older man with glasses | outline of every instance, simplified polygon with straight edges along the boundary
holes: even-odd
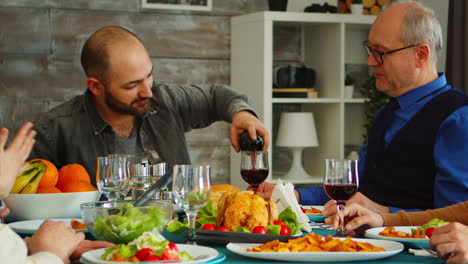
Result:
[[[376,20],[369,33],[369,39],[363,43],[368,55],[367,64],[374,68],[377,89],[391,97],[389,103],[376,115],[374,126],[370,132],[367,145],[362,148],[360,155],[360,183],[359,192],[346,203],[357,203],[374,211],[383,213],[404,210],[408,211],[443,207],[468,200],[468,117],[468,96],[447,83],[445,75],[436,71],[437,54],[442,50],[442,32],[440,24],[433,11],[417,2],[394,3],[383,11]],[[321,204],[328,199],[321,187],[314,186],[296,190],[297,199],[303,204]],[[268,198],[273,188],[271,184],[261,184],[257,192],[264,197]],[[329,200],[323,213],[328,215],[335,212],[336,204]]]
[[[468,200],[468,163],[464,160],[468,155],[468,96],[448,84],[444,74],[438,73],[436,68],[437,58],[443,44],[441,27],[435,16],[433,11],[416,2],[407,2],[390,6],[377,18],[370,31],[368,40],[364,42],[364,47],[368,54],[367,64],[374,68],[377,89],[391,97],[390,101],[376,116],[374,126],[369,134],[368,143],[361,151],[360,160],[360,193],[351,199],[348,203],[358,203],[378,212],[393,212],[402,209],[428,209],[441,207]]]

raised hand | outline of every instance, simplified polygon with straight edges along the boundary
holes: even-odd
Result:
[[[5,150],[5,145],[7,141],[9,133],[8,129],[4,128],[0,128],[0,182],[3,182],[0,186],[0,199],[6,197],[10,191],[18,174],[24,169],[26,168],[25,161],[28,157],[34,144],[35,131],[31,130],[33,124],[27,121],[19,130],[9,146]]]

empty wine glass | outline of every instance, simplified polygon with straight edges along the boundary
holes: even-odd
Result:
[[[345,223],[342,215],[339,211],[343,210],[346,203],[357,191],[359,182],[358,175],[358,160],[345,160],[325,159],[325,171],[323,185],[325,191],[330,198],[334,200],[337,206],[337,213],[339,217],[339,226],[336,232],[336,236],[345,236],[346,234],[344,227]]]
[[[209,165],[200,166],[182,165],[175,165],[173,172],[173,183],[172,188],[174,200],[185,212],[187,217],[189,229],[187,235],[187,244],[196,244],[195,239],[195,231],[194,233],[196,216],[199,210],[208,203],[211,188],[210,185],[210,178],[211,170]]]
[[[125,196],[127,193],[131,186],[130,176],[129,169],[129,155],[113,154],[106,157],[98,157],[97,159],[96,180],[98,188],[102,194],[106,196],[109,201],[119,200],[122,195]]]
[[[134,164],[130,164],[130,171],[132,186],[131,194],[133,200],[137,200],[140,196],[144,194],[146,191],[151,185],[151,179],[149,169],[149,164],[145,163],[138,163]]]
[[[269,173],[268,155],[268,151],[241,151],[241,157],[240,172],[243,179],[250,185],[255,189],[261,183],[266,179]]]

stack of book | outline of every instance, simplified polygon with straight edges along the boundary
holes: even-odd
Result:
[[[273,98],[317,98],[317,92],[312,88],[273,88]]]

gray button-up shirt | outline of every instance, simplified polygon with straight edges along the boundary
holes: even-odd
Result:
[[[254,112],[248,102],[247,97],[224,85],[201,86],[164,84],[155,82],[152,89],[151,110],[142,119],[138,127],[137,145],[145,151],[155,150],[161,159],[170,165],[177,164],[190,164],[190,159],[184,133],[194,128],[204,128],[216,121],[223,120],[231,123],[234,114],[243,110]],[[37,132],[36,143],[31,154],[30,158],[42,158],[50,161],[60,168],[65,165],[75,163],[83,165],[90,175],[92,182],[95,186],[96,157],[103,156],[114,153],[118,136],[110,125],[101,118],[92,101],[92,94],[88,89],[84,94],[76,97],[49,111],[35,123],[34,128]]]

